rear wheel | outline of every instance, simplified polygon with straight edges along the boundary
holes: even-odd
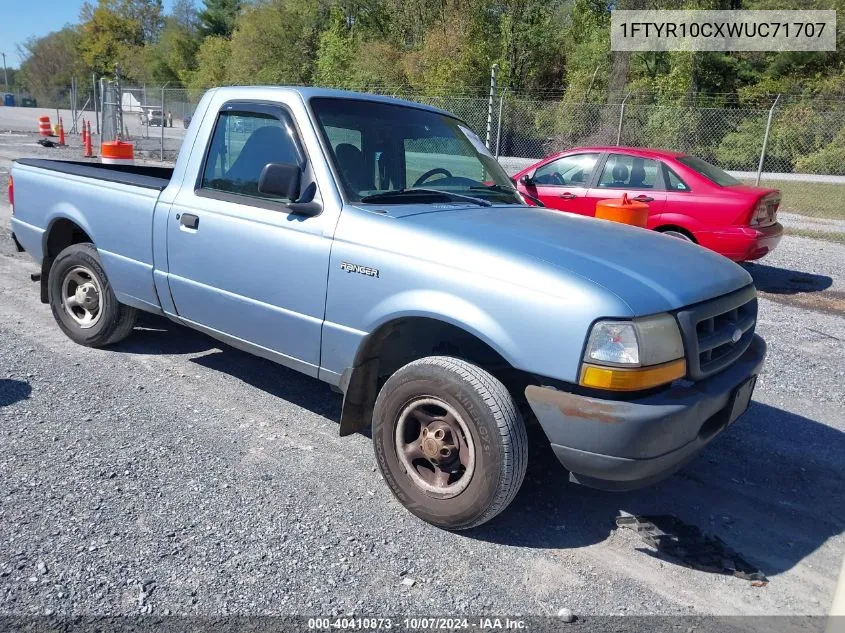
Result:
[[[137,316],[137,310],[119,303],[114,294],[94,246],[88,242],[69,246],[60,252],[51,266],[48,281],[49,302],[55,319],[67,336],[76,342],[91,347],[100,347],[117,342],[128,336],[134,326]]]
[[[508,506],[520,488],[527,466],[527,438],[524,424],[510,395],[500,381],[484,370],[466,361],[449,357],[428,357],[413,362],[398,370],[385,384],[376,401],[373,419],[373,440],[376,457],[383,476],[399,501],[415,515],[441,528],[457,530],[475,527],[493,518]]]
[[[672,227],[666,228],[658,228],[657,231],[665,235],[694,243],[697,243],[693,236],[689,233],[681,229]]]

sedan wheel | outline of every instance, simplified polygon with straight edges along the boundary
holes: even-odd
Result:
[[[666,230],[664,231],[660,231],[662,234],[668,236],[684,240],[684,241],[693,242],[693,239],[688,235],[682,232],[674,230]]]

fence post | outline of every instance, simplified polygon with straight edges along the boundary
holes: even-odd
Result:
[[[499,155],[502,123],[504,98],[506,90],[501,93],[500,99],[498,117],[496,139],[495,156],[498,160]]]
[[[99,127],[99,119],[98,96],[98,91],[96,77],[94,73],[92,73],[93,104],[94,109],[94,113],[96,124],[97,134],[99,135],[100,132]]]
[[[161,93],[161,112],[160,127],[161,131],[160,140],[160,159],[163,163],[164,159],[164,132],[166,119],[165,118],[165,88],[171,82],[167,82],[162,86]]]
[[[492,121],[494,96],[496,87],[496,76],[498,69],[498,64],[494,63],[491,68],[490,88],[489,92],[488,105],[486,135],[485,145],[489,151],[491,144]]]
[[[620,115],[618,125],[616,144],[617,147],[621,145],[621,137],[625,107],[627,98],[631,95],[628,92],[623,99],[620,110]]]
[[[757,171],[755,186],[759,186],[764,163],[773,115],[773,113],[781,95],[779,93],[769,111],[761,152],[760,158]]]

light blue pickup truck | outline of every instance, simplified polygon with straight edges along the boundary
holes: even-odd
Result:
[[[331,384],[344,393],[340,435],[371,427],[377,463],[396,497],[414,514],[435,525],[454,530],[480,525],[506,508],[521,487],[528,457],[526,424],[538,424],[573,481],[597,488],[623,490],[652,483],[676,471],[746,410],[765,355],[765,342],[755,334],[757,299],[749,274],[730,261],[690,243],[635,228],[526,205],[501,167],[464,122],[438,109],[388,98],[319,89],[243,87],[212,89],[198,105],[174,169],[25,159],[13,163],[11,192],[13,239],[41,265],[41,299],[50,305],[59,327],[74,341],[89,346],[111,346],[131,333],[139,309],[161,315]]]

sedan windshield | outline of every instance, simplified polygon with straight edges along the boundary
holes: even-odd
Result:
[[[463,122],[444,114],[419,108],[366,100],[314,98],[310,102],[347,199],[354,202],[396,204],[457,201],[461,195],[497,204],[524,204],[507,175],[479,138]],[[446,196],[402,195],[406,190],[423,189],[429,192],[443,191]],[[388,192],[398,195],[383,195]]]
[[[691,156],[682,156],[677,158],[678,161],[713,182],[723,187],[736,185],[740,184],[740,181],[719,168],[701,159]]]

